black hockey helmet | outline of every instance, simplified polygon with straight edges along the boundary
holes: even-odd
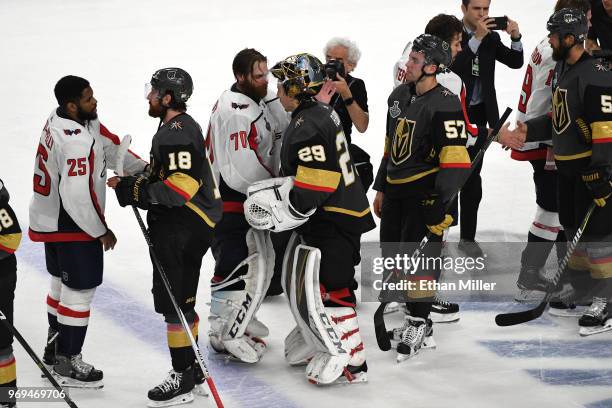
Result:
[[[452,57],[451,48],[448,42],[445,41],[436,36],[429,34],[421,34],[413,41],[412,50],[424,54],[425,60],[425,65],[433,64],[438,66],[436,73],[443,71],[449,67],[452,61]]]
[[[159,91],[160,96],[164,95],[169,91],[171,92],[176,102],[180,102],[184,103],[191,97],[193,90],[193,84],[191,76],[184,70],[180,68],[170,67],[172,68],[163,68],[156,71],[152,76],[150,83],[153,88]]]
[[[279,80],[288,96],[298,99],[308,98],[318,94],[325,81],[326,76],[324,66],[320,60],[311,54],[304,53],[290,56],[274,65],[271,70],[272,75]]]
[[[561,39],[568,35],[573,35],[575,39],[576,43],[581,43],[586,39],[586,35],[588,31],[588,23],[587,18],[584,12],[578,9],[570,8],[564,8],[557,11],[551,15],[547,23],[547,30],[552,34],[557,33]]]

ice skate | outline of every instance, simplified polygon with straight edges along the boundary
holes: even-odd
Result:
[[[435,323],[447,323],[456,322],[460,319],[459,310],[459,305],[455,303],[449,302],[443,299],[437,294],[435,294],[430,315],[431,320]]]
[[[149,400],[147,407],[162,407],[173,406],[192,402],[194,398],[192,391],[194,388],[194,376],[193,365],[182,372],[178,372],[174,370],[170,370],[167,376],[163,382],[147,392]]]
[[[56,356],[57,361],[53,368],[53,374],[60,385],[64,387],[101,389],[104,386],[102,381],[103,377],[103,372],[94,368],[94,366],[83,361],[81,354],[70,356],[59,353]]]
[[[418,354],[422,346],[428,330],[428,322],[422,318],[407,316],[408,324],[407,328],[402,333],[400,341],[397,346],[397,362],[400,363]]]
[[[406,318],[403,325],[392,330],[386,331],[392,343],[396,346],[400,342],[402,337],[402,333],[410,326],[410,319]],[[436,349],[436,344],[435,340],[433,336],[433,322],[431,319],[427,319],[427,331],[425,337],[421,346],[422,349]]]
[[[588,336],[601,333],[612,330],[612,319],[609,315],[608,311],[607,298],[594,297],[593,302],[579,320],[579,325],[580,327],[579,332],[581,336]]]

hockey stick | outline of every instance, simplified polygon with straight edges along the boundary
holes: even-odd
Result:
[[[78,408],[74,401],[70,398],[68,394],[59,384],[44,364],[32,349],[27,342],[19,332],[8,320],[4,314],[0,309],[0,320],[9,331],[17,340],[42,372],[44,376],[48,379],[55,389],[59,391],[60,395],[71,408]]]
[[[142,218],[136,206],[132,206],[136,218],[149,248],[149,252],[169,297],[178,316],[182,326],[189,339],[197,361],[201,369],[218,408],[223,408],[223,404],[218,393],[218,392],[194,337],[189,327],[189,325],[172,292],[171,286],[169,282],[162,266],[154,251],[154,247],[149,234]],[[120,176],[123,175],[123,164],[125,156],[132,138],[127,134],[122,140],[118,151],[117,170]]]
[[[381,303],[375,312],[374,317],[374,325],[376,338],[379,348],[383,351],[387,351],[391,349],[391,343],[389,338],[384,320],[384,312],[385,308],[389,302],[381,301]],[[508,107],[497,123],[483,145],[472,160],[470,174],[478,163],[482,160],[484,153],[495,139],[500,130],[512,111],[512,109]],[[433,232],[429,232],[421,241],[419,245],[412,255],[410,259],[415,259],[422,253],[426,245],[433,236]],[[448,211],[462,188],[460,188],[453,193],[447,202],[445,210]],[[391,272],[382,283],[386,283],[394,275]],[[464,179],[467,181],[469,175]],[[382,294],[378,298],[382,298]]]
[[[566,269],[567,265],[577,246],[588,224],[590,218],[597,205],[592,202],[585,215],[571,242],[569,243],[566,254],[559,264],[557,271],[550,282],[549,287],[545,296],[539,305],[535,308],[519,312],[499,314],[494,318],[497,325],[502,327],[515,325],[527,322],[536,319],[541,316],[549,302],[561,277]]]

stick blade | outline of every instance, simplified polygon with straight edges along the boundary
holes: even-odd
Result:
[[[511,326],[521,324],[536,319],[541,316],[545,308],[546,308],[547,302],[542,302],[534,309],[530,309],[525,311],[509,313],[499,314],[495,317],[495,321],[498,326],[503,327]]]

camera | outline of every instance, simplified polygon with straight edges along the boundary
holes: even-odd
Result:
[[[333,81],[337,80],[336,74],[342,77],[346,76],[344,64],[340,61],[334,59],[330,59],[324,66],[327,78]]]
[[[508,23],[508,19],[507,15],[502,17],[489,17],[494,20],[492,22],[497,26],[493,28],[491,29],[493,30],[506,30],[507,28]]]

